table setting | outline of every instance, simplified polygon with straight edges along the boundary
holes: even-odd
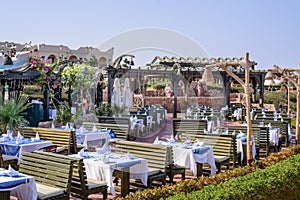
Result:
[[[12,156],[16,156],[19,158],[18,163],[19,164],[20,163],[21,155],[22,152],[32,152],[32,151],[52,145],[51,141],[40,140],[39,135],[37,132],[35,138],[23,138],[19,131],[17,137],[10,137],[5,135],[0,136],[0,148],[4,154]]]
[[[212,175],[216,173],[216,168],[214,156],[213,151],[213,147],[206,145],[203,141],[192,139],[194,138],[187,137],[185,142],[176,142],[172,136],[170,137],[172,138],[167,141],[169,142],[161,141],[157,138],[155,139],[154,144],[167,145],[168,145],[172,146],[173,150],[173,155],[174,163],[181,166],[184,166],[189,169],[193,171],[195,177],[197,174],[197,168],[196,163],[206,163],[210,165],[211,169],[211,173]]]
[[[0,168],[0,191],[4,196],[1,197],[4,198],[5,194],[6,194],[8,200],[10,195],[17,197],[20,200],[21,200],[37,199],[37,191],[34,178],[20,173],[12,168],[10,165],[7,170],[2,168]]]
[[[111,194],[115,196],[116,194],[115,188],[113,182],[113,174],[114,170],[118,170],[127,172],[128,169],[130,176],[130,178],[135,179],[140,179],[143,184],[147,186],[148,172],[148,163],[146,159],[137,158],[130,153],[124,154],[111,153],[111,147],[107,143],[101,148],[97,148],[95,152],[87,152],[82,149],[78,154],[70,155],[71,156],[82,158],[86,168],[86,173],[88,178],[91,179],[101,181],[106,181],[108,186],[108,190],[109,190]],[[129,187],[129,184],[125,186],[125,187]]]

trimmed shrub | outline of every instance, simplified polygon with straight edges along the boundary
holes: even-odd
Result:
[[[300,154],[300,145],[295,145],[288,148],[284,149],[280,152],[270,154],[267,158],[253,162],[251,166],[246,166],[233,169],[213,176],[205,177],[204,176],[190,180],[181,181],[173,185],[167,185],[160,188],[151,189],[147,189],[142,191],[138,191],[134,193],[131,193],[124,198],[118,198],[119,200],[126,199],[152,200],[156,200],[161,198],[164,199],[176,195],[180,193],[187,194],[199,190],[203,189],[205,186],[214,185],[220,184],[231,179],[251,173],[260,169],[264,169],[277,163],[283,160],[285,160],[295,155]]]
[[[296,155],[288,159],[280,162],[268,168],[264,169],[259,169],[252,173],[246,175],[231,179],[221,184],[208,186],[201,190],[193,192],[187,195],[185,194],[181,194],[168,198],[169,200],[200,199],[300,199],[300,155]]]

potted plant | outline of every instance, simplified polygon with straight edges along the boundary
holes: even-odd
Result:
[[[0,95],[0,128],[2,133],[6,133],[7,130],[11,130],[13,131],[17,129],[21,126],[27,125],[30,123],[25,119],[24,115],[26,110],[30,105],[28,102],[28,98],[24,96],[21,96],[16,98],[12,98],[8,100],[4,101],[2,97],[2,95]]]
[[[70,122],[74,123],[74,125],[78,124],[79,121],[82,115],[83,109],[84,108],[80,107],[77,108],[75,113],[73,114],[72,115],[71,110],[69,106],[67,105],[60,105],[58,108],[55,120],[59,125],[65,125]]]

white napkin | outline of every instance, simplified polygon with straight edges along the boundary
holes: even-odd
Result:
[[[158,137],[159,136],[157,136],[154,142],[154,144],[161,144],[161,140],[160,142]]]
[[[127,154],[127,158],[130,159],[134,159],[135,158],[134,155],[129,152]]]
[[[81,157],[87,157],[88,156],[88,152],[84,152],[85,149],[84,148],[82,149],[78,152],[78,155]]]
[[[14,139],[13,138],[13,131],[11,130],[7,130],[7,135],[10,140]]]
[[[6,176],[15,177],[19,175],[19,172],[15,170],[10,166],[12,165],[9,165],[8,170],[0,171],[0,175],[2,176]]]
[[[240,136],[244,136],[245,134],[240,130],[239,129],[239,134]]]
[[[109,147],[107,146],[109,146],[108,143],[105,143],[102,148],[96,148],[96,150],[98,154],[102,154],[106,153]]]
[[[167,139],[169,142],[170,143],[175,143],[175,139],[174,138],[172,134],[170,139],[167,138]]]
[[[219,117],[217,119],[217,126],[220,127],[221,125],[221,123]]]
[[[198,139],[197,138],[197,142],[194,144],[197,146],[203,146],[204,144],[204,142]]]
[[[19,131],[18,130],[18,134],[16,140],[16,144],[18,144],[22,143],[22,138],[23,138]]]
[[[270,122],[268,125],[269,129],[270,128],[272,127]]]
[[[94,124],[92,131],[95,132],[97,131],[96,125]]]
[[[79,133],[84,133],[85,131],[85,129],[83,125],[79,128]]]
[[[51,129],[55,129],[55,126],[53,122],[51,125]]]
[[[40,137],[38,132],[36,132],[35,140],[36,138],[36,140],[40,140]]]
[[[102,155],[102,159],[101,157],[103,163],[105,164],[109,163],[109,156],[110,158],[109,154],[106,154],[106,153]]]

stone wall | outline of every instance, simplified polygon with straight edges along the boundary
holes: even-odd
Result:
[[[224,97],[188,97],[187,103],[185,103],[185,97],[181,96],[177,98],[177,112],[184,112],[187,104],[187,106],[196,105],[203,105],[210,106],[216,109],[220,109],[220,108],[225,106],[225,101]],[[157,104],[162,105],[166,107],[168,112],[173,112],[173,107],[174,109],[173,102],[174,98],[172,97],[158,96],[160,97],[154,96],[155,97],[150,96],[146,96],[144,100],[144,105],[153,105]],[[107,90],[103,90],[103,101],[107,103]]]

